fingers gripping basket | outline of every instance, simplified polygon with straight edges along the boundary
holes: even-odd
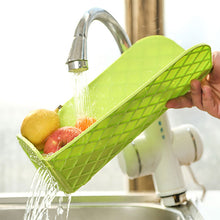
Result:
[[[202,79],[205,75],[209,73],[212,67],[211,54],[211,50],[209,46],[204,44],[197,45],[185,51],[184,49],[171,40],[161,36],[152,36],[143,39],[137,42],[123,54],[120,58],[89,84],[89,104],[92,108],[90,116],[96,117],[97,121],[90,127],[76,138],[51,156],[45,157],[26,139],[20,135],[17,136],[20,144],[33,163],[37,167],[42,166],[49,170],[60,186],[60,189],[67,193],[71,193],[75,191],[90,180],[100,169],[114,157],[129,143],[163,113],[167,110],[165,104],[170,99],[184,94],[190,89],[190,81],[193,79]],[[74,99],[70,99],[62,108],[59,112],[61,126],[74,125],[76,120],[75,115]]]

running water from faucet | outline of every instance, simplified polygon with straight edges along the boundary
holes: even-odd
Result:
[[[89,102],[88,89],[88,81],[87,72],[83,72],[79,74],[73,74],[74,80],[74,93],[73,98],[74,96],[75,111],[76,115],[76,119],[86,116],[90,115],[90,108],[88,102]]]

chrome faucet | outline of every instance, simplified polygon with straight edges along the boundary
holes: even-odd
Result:
[[[75,31],[74,38],[70,52],[66,64],[68,64],[69,72],[79,73],[87,70],[88,68],[87,49],[87,44],[88,30],[90,25],[94,20],[98,20],[102,22],[109,30],[112,34],[119,48],[121,53],[122,53],[126,50],[131,46],[131,43],[126,33],[119,24],[112,16],[111,14],[104,10],[99,8],[93,8],[86,12],[82,18],[79,22],[77,27]]]

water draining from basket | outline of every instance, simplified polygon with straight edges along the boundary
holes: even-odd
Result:
[[[29,220],[48,219],[48,209],[51,205],[51,203],[59,190],[59,189],[58,185],[54,179],[50,174],[47,169],[44,169],[42,165],[36,172],[32,182],[31,189],[31,195],[28,199],[26,206],[26,211],[25,213],[24,220]]]
[[[57,183],[50,173],[45,167],[41,166],[36,172],[33,179],[31,187],[30,194],[31,194],[27,201],[26,205],[26,209],[24,217],[24,220],[49,220],[49,216],[48,212],[52,202],[59,191],[59,188]],[[61,215],[63,215],[64,211],[64,209],[62,206],[63,197],[60,197],[59,202],[59,204],[57,208],[57,212],[55,216],[55,220]],[[68,219],[70,205],[71,199],[71,195],[68,195],[68,203],[66,213],[66,220]]]

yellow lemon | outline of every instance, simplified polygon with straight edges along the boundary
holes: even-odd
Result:
[[[21,128],[21,134],[25,137],[32,143],[35,145],[38,150],[42,150],[43,148],[43,143],[48,136],[54,131],[59,128],[60,124],[58,115],[56,110],[54,111],[49,110],[45,109],[39,109],[31,112],[25,117],[22,123]]]

